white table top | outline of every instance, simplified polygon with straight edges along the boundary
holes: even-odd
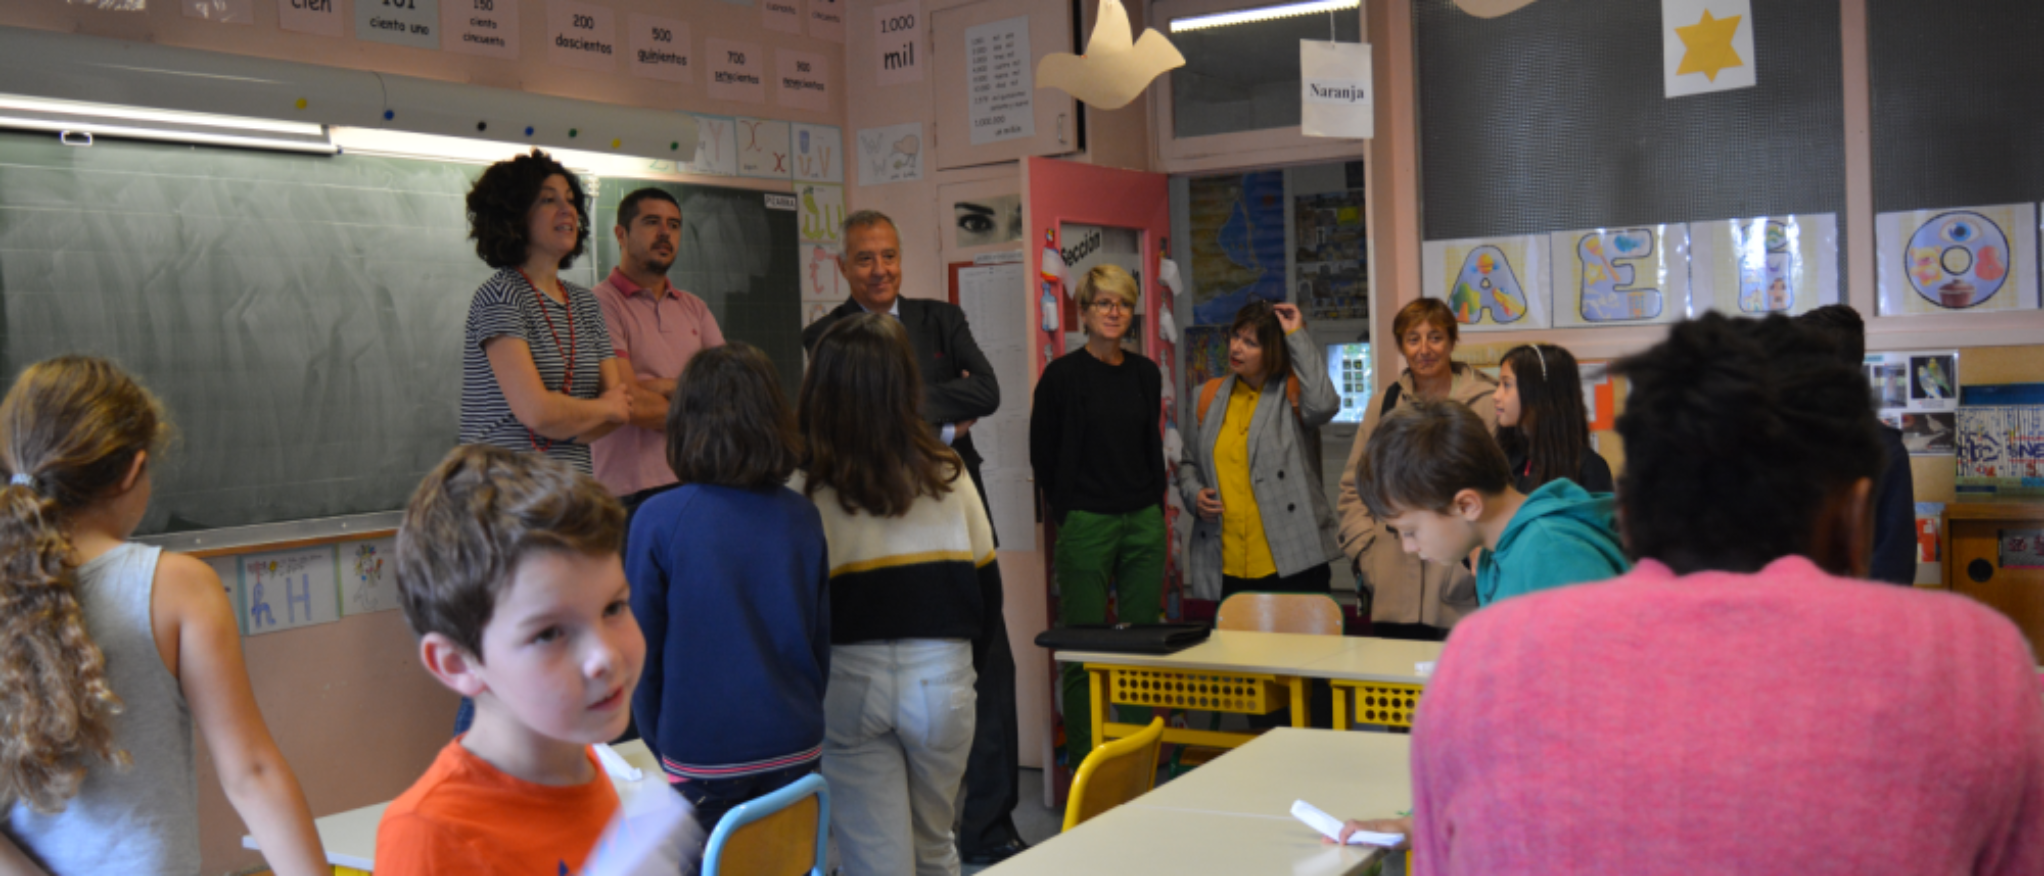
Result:
[[[1361,871],[1381,854],[1380,850],[1322,843],[1320,834],[1288,815],[1272,818],[1205,812],[1172,810],[1123,805],[1098,816],[1078,828],[1045,841],[985,872],[994,876],[1120,876],[1153,873],[1187,876],[1266,874],[1298,876],[1347,876]]]
[[[1299,670],[1300,675],[1335,680],[1368,681],[1424,685],[1429,677],[1417,674],[1418,663],[1437,663],[1445,643],[1357,637],[1346,637],[1348,647],[1333,655],[1313,662]]]
[[[1411,808],[1410,735],[1373,732],[1319,730],[1276,727],[1128,804],[1149,808],[1288,818],[1294,800],[1304,800],[1339,818],[1389,818]]]
[[[381,817],[389,803],[384,802],[315,819],[315,826],[330,865],[372,871],[374,865],[376,834]],[[611,777],[622,801],[643,788],[658,786],[649,783],[665,781],[657,761],[642,741],[636,740],[613,747],[615,751],[644,773],[644,777],[637,782]],[[253,836],[245,835],[242,839],[243,848],[260,850]]]
[[[1206,642],[1171,654],[1156,655],[1061,650],[1053,655],[1058,662],[1103,664],[1181,670],[1233,671],[1334,679],[1376,681],[1423,685],[1427,678],[1418,674],[1417,663],[1437,661],[1443,647],[1441,643],[1340,636],[1216,630]]]
[[[996,876],[1086,876],[1125,876],[1132,873],[1170,873],[1180,876],[1289,873],[1293,876],[1341,876],[1362,870],[1382,853],[1365,847],[1322,844],[1320,835],[1288,814],[1293,801],[1303,799],[1340,818],[1389,817],[1411,808],[1408,735],[1278,728],[1123,806],[1114,809],[992,868]]]
[[[1137,654],[1077,651],[1059,651],[1053,656],[1060,662],[1092,663],[1185,670],[1211,670],[1293,675],[1312,662],[1334,656],[1346,648],[1344,637],[1216,630],[1204,643],[1170,654]]]

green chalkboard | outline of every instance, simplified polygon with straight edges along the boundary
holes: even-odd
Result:
[[[155,496],[140,535],[320,518],[397,509],[456,440],[463,324],[473,291],[490,273],[468,241],[463,199],[480,165],[347,154],[329,157],[103,140],[90,147],[67,147],[48,135],[0,133],[0,355],[9,383],[28,363],[70,351],[110,356],[141,377],[167,404],[180,436],[156,471]],[[799,377],[800,351],[779,351],[781,335],[794,337],[798,308],[794,213],[763,210],[749,248],[697,248],[689,265],[711,277],[745,271],[744,286],[701,285],[725,292],[711,305],[731,337],[759,343]],[[609,271],[615,244],[565,271],[567,280],[588,286]],[[685,199],[760,201],[758,192],[678,186]],[[595,240],[608,242],[615,201],[597,212]],[[678,264],[674,277],[685,289],[700,281]],[[596,188],[605,194],[636,182],[604,180]]]

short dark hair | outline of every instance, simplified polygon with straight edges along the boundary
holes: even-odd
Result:
[[[675,197],[664,189],[649,186],[638,189],[626,195],[619,204],[617,211],[617,225],[621,227],[630,225],[636,218],[644,201],[655,200],[667,202],[679,211],[681,207]]]
[[[1860,479],[1878,477],[1884,456],[1860,367],[1845,365],[1827,337],[1780,314],[1754,321],[1711,313],[1674,325],[1665,341],[1614,364],[1631,385],[1625,411],[1616,422],[1628,458],[1618,485],[1620,517],[1630,554],[1660,561],[1682,575],[1707,569],[1750,573],[1785,555],[1812,553],[1816,518],[1830,496]]]
[[[491,619],[497,598],[509,584],[520,562],[533,551],[549,550],[601,555],[620,550],[626,512],[599,483],[562,462],[544,456],[485,445],[459,445],[420,483],[409,501],[397,536],[396,583],[406,619],[417,636],[436,631],[448,637],[477,661],[483,660],[481,634]]]
[[[1818,331],[1829,337],[1838,348],[1838,354],[1842,360],[1856,369],[1862,367],[1865,351],[1865,324],[1859,313],[1847,304],[1831,304],[1822,306],[1796,317],[1798,323]]]
[[[960,457],[938,439],[919,414],[923,388],[907,334],[900,321],[885,313],[862,313],[836,321],[817,339],[799,392],[798,419],[804,445],[805,495],[813,498],[821,486],[836,490],[841,508],[848,514],[862,510],[878,518],[906,515],[919,496],[942,497],[964,470]]]
[[[1456,494],[1467,488],[1488,496],[1500,494],[1511,484],[1509,463],[1480,417],[1465,405],[1451,400],[1415,400],[1384,417],[1368,438],[1365,452],[1358,461],[1354,479],[1358,495],[1373,516],[1383,520],[1409,510],[1448,511]]]
[[[1508,458],[1522,454],[1529,464],[1531,477],[1536,487],[1557,479],[1579,477],[1581,462],[1588,447],[1588,426],[1577,360],[1565,347],[1542,343],[1515,347],[1505,355],[1500,366],[1512,369],[1521,414],[1517,426],[1499,426],[1496,439]]]
[[[679,375],[666,422],[667,461],[681,483],[706,484],[764,490],[783,484],[799,464],[800,434],[772,364],[761,350],[740,341],[699,351]]]
[[[1286,381],[1290,375],[1290,356],[1285,344],[1285,334],[1271,302],[1252,296],[1237,312],[1229,327],[1227,336],[1232,339],[1245,328],[1251,328],[1260,347],[1264,378]]]
[[[1392,338],[1394,345],[1402,347],[1402,338],[1412,327],[1424,322],[1442,329],[1451,345],[1459,343],[1459,323],[1450,307],[1440,299],[1423,297],[1410,302],[1399,310],[1394,318]]]
[[[590,234],[589,201],[578,176],[548,154],[536,148],[529,153],[495,163],[484,170],[466,196],[471,239],[475,240],[477,254],[492,268],[517,267],[525,263],[528,243],[528,216],[547,178],[560,174],[566,179],[578,218],[577,245],[563,257],[559,267],[565,269],[584,252]]]

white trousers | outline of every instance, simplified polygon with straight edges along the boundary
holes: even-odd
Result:
[[[975,678],[969,642],[962,640],[895,640],[832,646],[830,676],[825,698],[826,734],[821,767],[831,791],[831,828],[846,876],[959,876],[960,864],[953,833],[975,726]]]

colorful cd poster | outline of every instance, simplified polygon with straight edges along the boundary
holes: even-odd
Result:
[[[1870,399],[1881,421],[1903,432],[1903,444],[1912,455],[1952,455],[1958,433],[1956,413],[1959,407],[1958,350],[1868,353],[1863,357],[1863,371],[1869,383]]]
[[[1550,327],[1548,241],[1542,235],[1423,242],[1422,247],[1422,295],[1444,300],[1455,313],[1463,331],[1539,330]]]
[[[1839,301],[1836,215],[1828,213],[1756,217],[1690,223],[1691,311],[1698,314],[1711,309],[1734,316],[1761,316],[1771,313],[1800,314]]]
[[[1553,326],[1572,328],[1654,324],[1678,321],[1687,315],[1689,302],[1688,227],[1684,224],[1622,226],[1559,232],[1549,235],[1554,271]]]
[[[2037,213],[2034,203],[1881,213],[1875,217],[1879,284],[1879,312],[1882,316],[2037,309],[2039,301],[2036,255]]]

